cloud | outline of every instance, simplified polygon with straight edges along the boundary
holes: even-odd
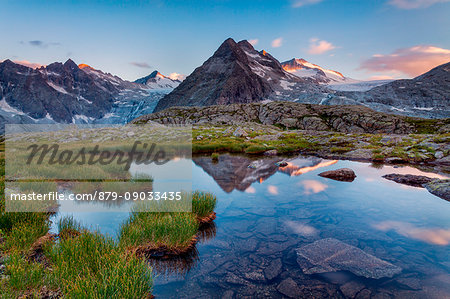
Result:
[[[259,40],[257,39],[251,39],[247,41],[253,46],[256,46],[258,44]]]
[[[268,192],[273,195],[278,195],[278,189],[277,187],[273,185],[269,185],[267,188]]]
[[[271,45],[273,48],[277,48],[282,46],[283,39],[280,37],[278,38],[273,40],[271,44]]]
[[[20,60],[17,60],[13,61],[14,63],[26,66],[34,69],[38,68],[42,66],[44,66],[44,65],[37,63],[33,63],[25,60],[19,61]]]
[[[305,180],[300,183],[304,188],[304,193],[307,195],[319,193],[327,189],[328,187],[328,185],[327,185],[315,180]]]
[[[174,73],[171,73],[168,77],[173,80],[177,80],[182,81],[186,78],[186,75],[177,73],[176,72],[172,72]]]
[[[391,0],[387,3],[401,9],[412,9],[425,8],[437,3],[439,3],[450,2],[450,0]]]
[[[140,68],[146,68],[148,69],[152,67],[148,64],[144,62],[130,62],[130,64]]]
[[[362,62],[359,69],[363,69],[374,72],[399,72],[414,77],[424,73],[439,65],[450,61],[450,50],[428,45],[419,45],[408,48],[396,49],[392,54],[382,55],[384,54],[375,54],[370,58]]]
[[[321,2],[324,0],[296,0],[292,2],[292,7],[297,8],[308,5],[316,4]]]
[[[396,79],[392,76],[388,75],[374,75],[376,76],[372,76],[368,79],[371,80],[392,80]],[[367,182],[367,179],[366,180]]]
[[[315,235],[319,232],[318,231],[315,227],[296,221],[294,221],[288,220],[284,222],[286,226],[292,230],[295,233],[302,236],[311,236]]]
[[[393,230],[399,234],[406,237],[423,241],[430,244],[442,245],[443,246],[450,244],[450,229],[434,228],[426,228],[418,227],[410,223],[403,222],[397,221],[384,221],[377,224],[372,225],[375,229],[382,231],[386,231]]]
[[[309,50],[308,48],[308,53],[314,55],[322,54],[336,48],[333,44],[329,42],[324,40],[320,40],[316,38],[311,38],[310,41]]]
[[[28,44],[35,47],[46,48],[50,46],[56,46],[61,44],[57,42],[45,42],[41,40],[32,40],[27,42]],[[24,44],[24,42],[22,41],[19,43]]]
[[[256,193],[256,189],[254,187],[250,186],[244,191],[247,193],[253,194]]]

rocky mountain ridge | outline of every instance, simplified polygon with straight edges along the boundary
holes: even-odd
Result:
[[[152,112],[158,100],[172,90],[167,87],[163,89],[127,81],[115,76],[93,68],[85,64],[78,65],[70,59],[63,63],[58,62],[35,69],[15,63],[9,60],[0,63],[0,123],[125,123],[140,115]]]
[[[432,118],[450,118],[450,75],[447,64],[439,66],[423,75],[411,80],[398,80],[391,82],[355,82],[338,72],[325,69],[301,59],[293,59],[282,64],[266,51],[257,51],[245,40],[237,43],[229,37],[207,61],[184,80],[180,85],[158,102],[155,112],[174,106],[203,106],[258,102],[269,100],[282,100],[303,103],[326,105],[364,105],[378,111],[396,114]],[[344,84],[328,85],[332,83],[348,83]]]
[[[232,125],[250,123],[269,125],[290,129],[295,129],[317,131],[332,131],[348,133],[394,133],[398,134],[419,133],[431,133],[436,132],[445,133],[450,131],[450,119],[442,120],[430,120],[401,116],[373,111],[369,108],[360,105],[352,106],[327,106],[278,101],[278,102],[251,103],[247,104],[218,105],[205,107],[173,107],[160,112],[142,116],[134,120],[133,123],[144,123],[151,121],[166,124],[226,125]]]

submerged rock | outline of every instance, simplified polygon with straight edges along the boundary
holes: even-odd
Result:
[[[432,181],[434,179],[425,176],[421,176],[408,174],[388,174],[383,176],[383,178],[402,184],[403,184],[416,187],[423,187],[423,185]]]
[[[269,265],[264,269],[264,273],[265,277],[269,280],[271,280],[275,278],[281,273],[282,265],[281,259],[278,259],[271,261]]]
[[[341,271],[349,271],[356,275],[370,278],[379,279],[385,277],[391,277],[401,272],[401,268],[367,253],[360,249],[342,242],[333,238],[326,238],[304,246],[296,250],[297,254],[297,261],[305,274],[311,274],[332,272]]]
[[[435,179],[428,183],[423,186],[431,193],[439,197],[448,201],[450,201],[450,179],[444,180]]]
[[[290,298],[299,298],[301,295],[301,290],[297,283],[291,278],[289,277],[281,282],[277,287],[277,290],[282,294]]]
[[[327,171],[326,171],[319,174],[319,176],[328,178],[339,181],[351,182],[355,179],[356,175],[355,175],[354,171],[348,168],[343,168],[335,170]]]

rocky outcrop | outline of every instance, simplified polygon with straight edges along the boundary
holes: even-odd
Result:
[[[154,121],[166,124],[197,124],[220,125],[236,125],[250,122],[267,125],[273,125],[284,128],[317,131],[333,131],[349,133],[394,133],[399,134],[416,133],[426,129],[432,131],[445,131],[450,123],[450,119],[444,120],[424,120],[376,112],[366,107],[360,106],[330,106],[303,104],[288,102],[268,102],[264,103],[236,104],[224,106],[220,105],[205,107],[173,107],[160,112],[147,115],[135,119],[133,123],[144,123],[148,121]]]
[[[408,174],[388,174],[383,176],[383,178],[393,181],[394,181],[398,183],[416,187],[423,187],[423,185],[428,183],[432,181],[434,179],[424,176],[420,176]]]
[[[450,179],[437,179],[424,176],[420,176],[408,174],[389,174],[383,176],[383,178],[394,181],[401,184],[412,186],[416,187],[425,188],[432,194],[444,199],[450,201]]]
[[[448,180],[433,180],[423,186],[431,193],[435,195],[448,201],[450,201],[450,180],[446,179]]]
[[[330,238],[326,238],[304,246],[296,250],[297,254],[297,261],[304,273],[309,274],[323,273],[341,271],[349,271],[356,275],[368,278],[378,279],[386,277],[392,277],[401,272],[401,268],[367,253],[360,249],[342,242],[336,239]]]
[[[341,168],[341,169],[326,171],[318,174],[319,176],[332,179],[334,180],[348,182],[352,182],[356,177],[356,175],[353,170],[352,170],[348,168]]]

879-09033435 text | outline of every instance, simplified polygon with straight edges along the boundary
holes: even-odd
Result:
[[[117,200],[138,201],[179,201],[183,197],[181,196],[182,192],[155,192],[151,191],[131,192],[121,192],[96,191],[91,193],[74,193],[68,194],[56,192],[50,192],[45,194],[32,192],[27,194],[23,193],[10,193],[10,200],[17,201],[41,201],[52,200],[63,201],[67,200],[74,201],[92,201],[96,200],[103,201],[113,201]]]

